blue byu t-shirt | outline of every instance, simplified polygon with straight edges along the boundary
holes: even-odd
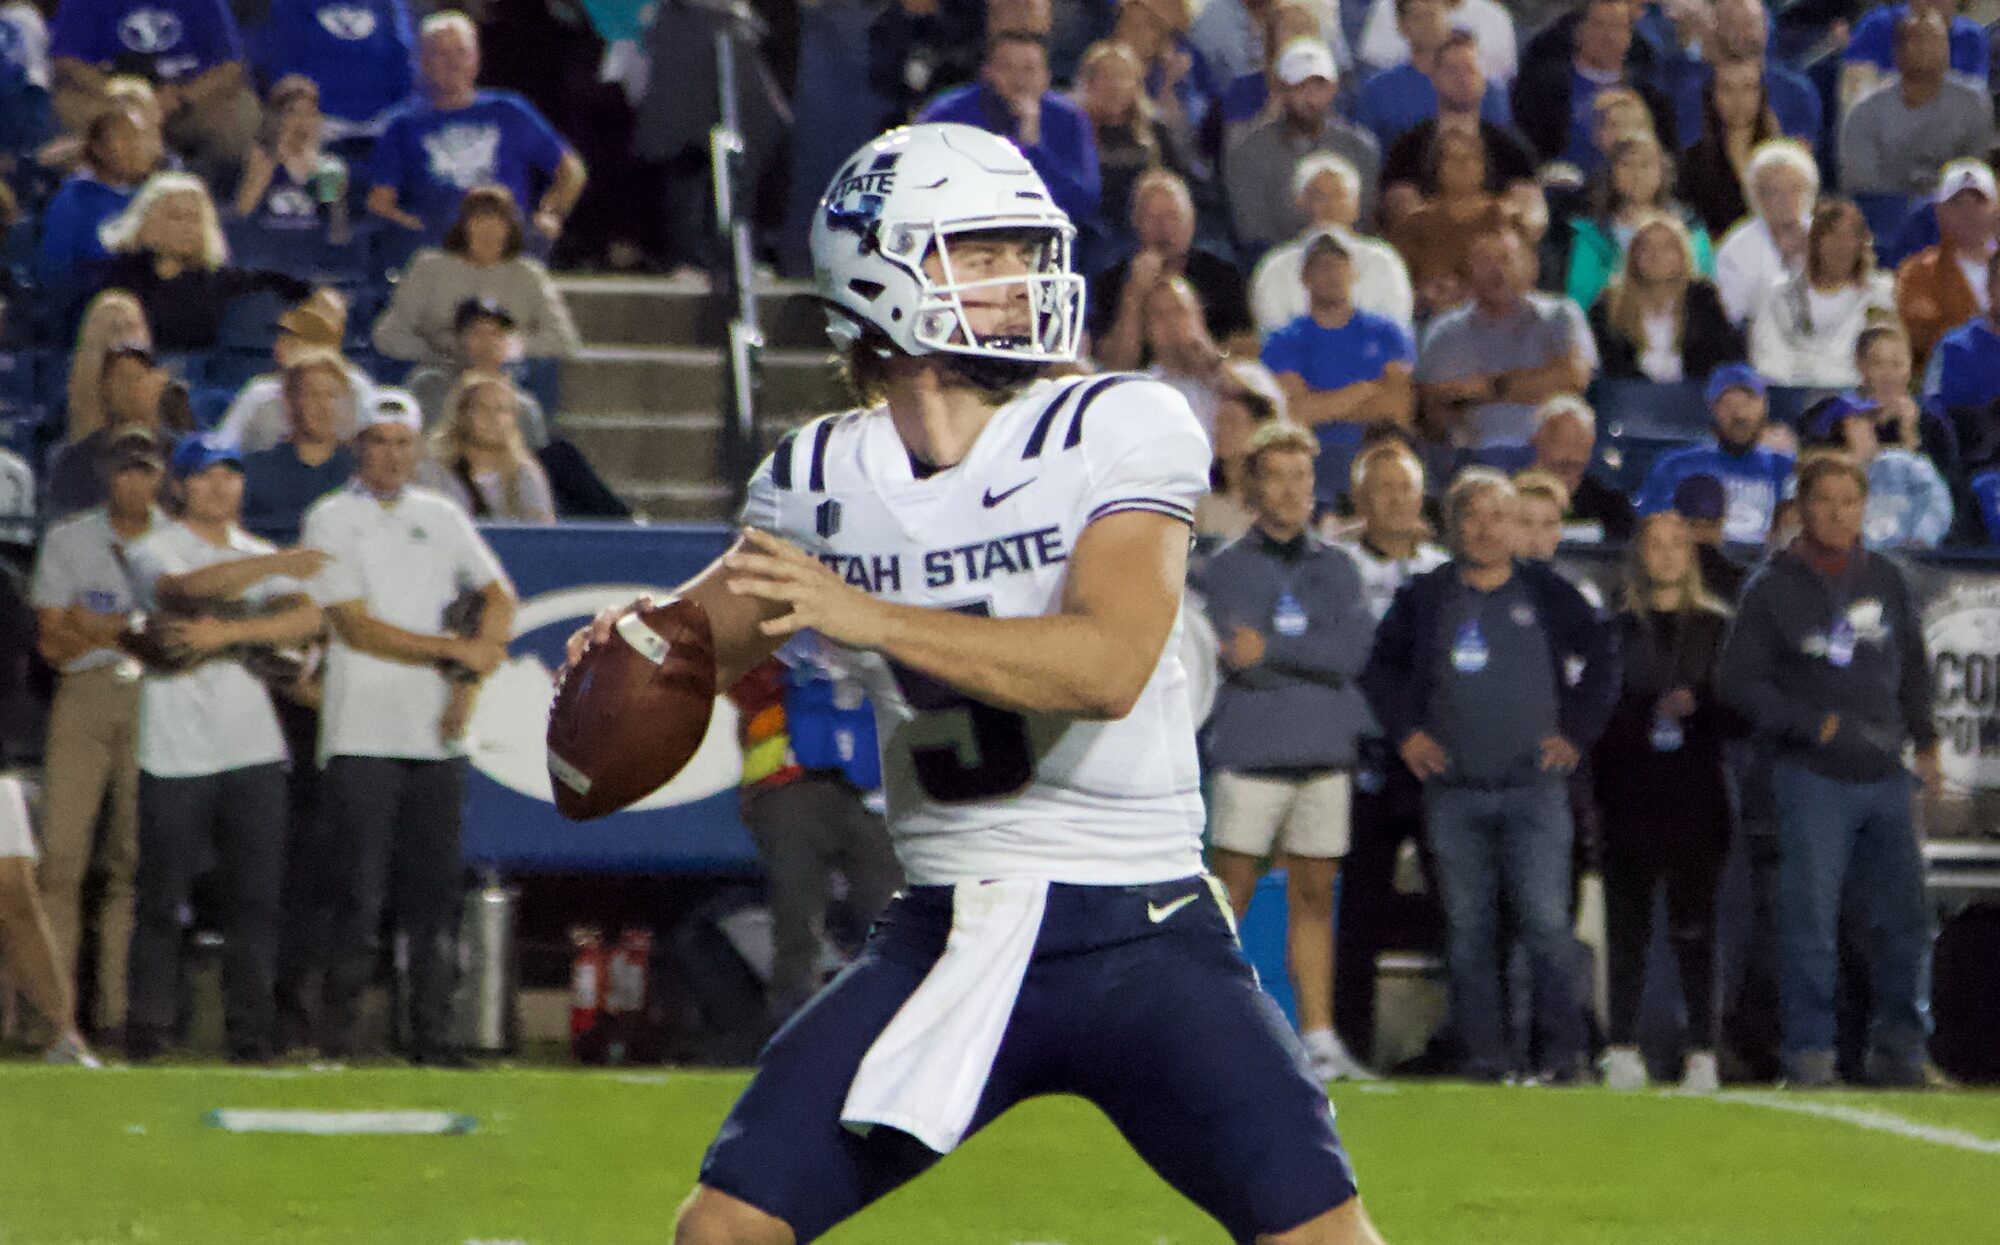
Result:
[[[1896,25],[1911,7],[1907,4],[1877,6],[1858,21],[1843,54],[1845,61],[1870,63],[1885,73],[1894,73],[1894,43]],[[1952,71],[1977,79],[1983,86],[1989,74],[1990,48],[1986,30],[1977,22],[1962,14],[1952,17],[1949,33],[1949,64]]]
[[[1639,513],[1646,516],[1672,508],[1675,491],[1682,480],[1701,473],[1714,476],[1725,490],[1724,536],[1731,543],[1762,544],[1795,465],[1792,457],[1758,445],[1744,454],[1733,454],[1712,443],[1687,447],[1664,455],[1652,465],[1636,502]]]
[[[534,181],[551,176],[568,148],[534,106],[512,92],[482,90],[465,108],[441,112],[426,102],[412,104],[394,114],[374,151],[370,183],[395,187],[399,207],[425,220],[429,239],[440,240],[454,220],[466,191],[488,182],[507,186],[525,216],[534,212]]]
[[[147,71],[160,81],[171,83],[189,80],[220,64],[244,59],[236,18],[223,0],[63,0],[51,23],[51,54],[93,64]]]
[[[251,57],[262,79],[271,83],[291,73],[304,75],[320,86],[322,110],[328,115],[355,124],[365,123],[410,100],[415,80],[415,38],[407,0],[273,0],[269,21],[255,37]]]
[[[1261,360],[1272,372],[1296,372],[1311,389],[1329,391],[1380,378],[1390,363],[1414,364],[1414,346],[1408,333],[1393,321],[1369,311],[1355,310],[1346,324],[1338,328],[1325,328],[1308,315],[1296,318],[1272,332],[1262,347]]]

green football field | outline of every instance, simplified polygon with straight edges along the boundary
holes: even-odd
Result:
[[[527,1070],[462,1073],[379,1070],[246,1072],[194,1066],[96,1072],[0,1064],[0,1245],[266,1245],[630,1245],[662,1241],[713,1129],[744,1080],[742,1073]],[[2000,1240],[2000,1094],[1725,1095],[1721,1099],[1400,1083],[1334,1091],[1340,1121],[1375,1217],[1393,1245],[1993,1245]],[[843,1245],[1224,1244],[1221,1232],[1158,1181],[1091,1107],[1074,1100],[1040,1100],[1015,1110],[931,1173],[825,1239]],[[206,1122],[212,1108],[441,1109],[477,1117],[466,1135],[383,1137],[234,1135]]]

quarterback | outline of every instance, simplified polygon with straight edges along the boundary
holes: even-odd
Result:
[[[892,130],[854,155],[826,191],[811,232],[818,291],[864,406],[818,419],[783,439],[750,482],[739,542],[679,590],[709,611],[723,686],[801,631],[845,649],[877,709],[891,835],[908,880],[855,963],[776,1034],[708,1153],[675,1232],[678,1245],[783,1245],[811,1240],[919,1174],[1017,1101],[1062,1092],[1091,1100],[1160,1175],[1246,1245],[1377,1245],[1325,1097],[1292,1033],[1243,958],[1220,890],[1203,873],[1195,729],[1176,643],[1192,509],[1206,489],[1211,450],[1184,400],[1168,386],[1127,374],[1049,379],[1042,372],[1077,356],[1084,283],[1069,268],[1074,230],[1026,159],[1006,140],[971,127],[935,123]],[[610,634],[610,614],[572,638],[572,657]]]

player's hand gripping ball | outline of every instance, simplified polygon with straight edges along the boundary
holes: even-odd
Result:
[[[548,765],[557,809],[567,818],[584,821],[618,811],[656,791],[685,767],[703,742],[714,706],[717,676],[713,637],[707,612],[693,600],[677,599],[624,612],[613,622],[609,638],[586,646],[578,658],[565,667],[552,707],[546,740]]]

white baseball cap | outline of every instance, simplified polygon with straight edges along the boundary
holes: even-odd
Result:
[[[2000,199],[2000,194],[1996,194],[1995,172],[1982,160],[1962,158],[1947,163],[1942,170],[1936,198],[1939,203],[1947,202],[1957,194],[1968,189],[1977,191],[1990,203]]]
[[[376,390],[372,399],[364,404],[359,416],[357,432],[381,425],[399,425],[421,434],[423,421],[420,408],[414,396],[403,388],[383,387]]]
[[[1298,85],[1314,77],[1324,78],[1336,84],[1339,79],[1338,68],[1330,47],[1323,39],[1303,35],[1287,43],[1281,51],[1275,63],[1275,72],[1280,82],[1288,86]]]

